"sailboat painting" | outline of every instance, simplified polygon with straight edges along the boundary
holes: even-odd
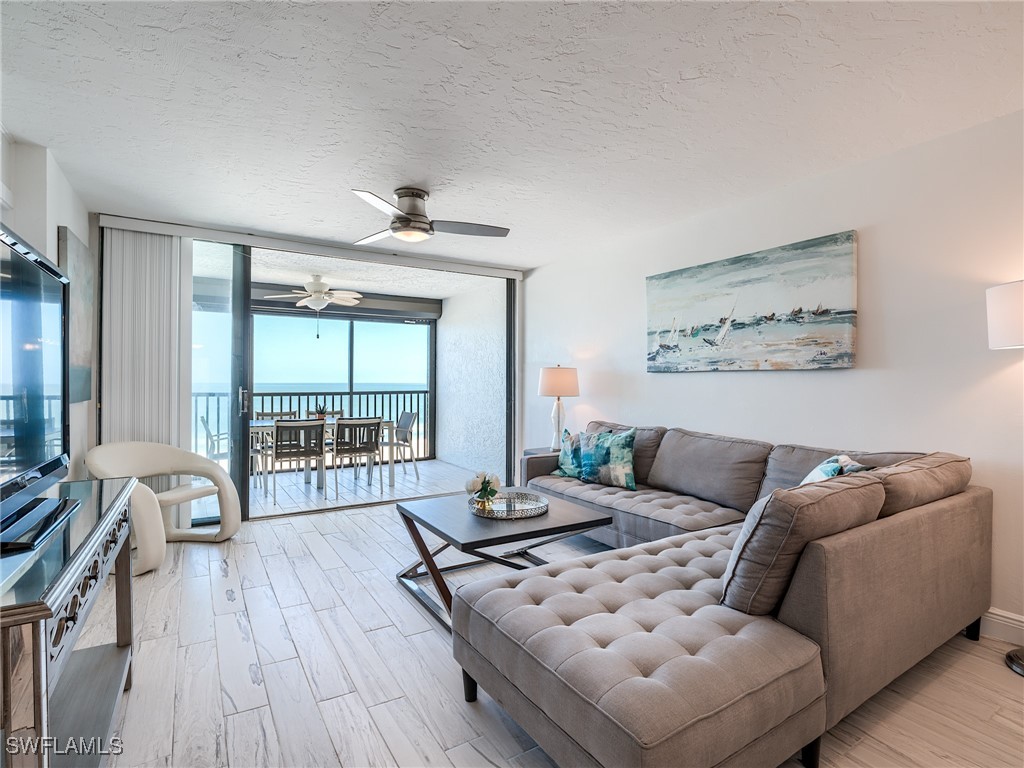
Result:
[[[787,370],[853,368],[855,360],[856,311],[856,232],[852,230],[647,277],[647,372],[674,372],[745,370]]]

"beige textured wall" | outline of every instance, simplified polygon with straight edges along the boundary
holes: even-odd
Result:
[[[695,218],[676,222],[639,240],[615,240],[613,227],[578,251],[528,275],[525,290],[525,381],[534,380],[538,367],[559,363],[580,368],[581,397],[567,401],[569,426],[580,429],[591,417],[602,417],[632,423],[654,423],[783,442],[861,449],[947,450],[973,457],[974,482],[995,489],[993,606],[1018,618],[1024,613],[1024,454],[1024,354],[1019,350],[990,351],[987,346],[985,288],[1024,277],[1022,116],[1020,112],[959,133]],[[848,229],[858,230],[859,252],[858,367],[842,371],[651,374],[645,373],[645,276]],[[525,444],[547,442],[549,403],[526,388]]]

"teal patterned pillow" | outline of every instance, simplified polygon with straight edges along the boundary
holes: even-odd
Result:
[[[827,459],[817,466],[801,481],[800,485],[818,482],[838,476],[871,469],[870,467],[859,464],[846,455],[837,455]]]
[[[583,481],[636,490],[633,465],[633,451],[636,434],[636,428],[620,433],[580,433],[580,443],[582,466],[581,478]]]
[[[558,462],[558,467],[553,474],[564,477],[577,478],[581,477],[582,465],[580,442],[580,435],[571,433],[564,428],[561,440],[561,449]]]

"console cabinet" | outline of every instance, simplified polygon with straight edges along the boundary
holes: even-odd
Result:
[[[130,542],[130,493],[137,481],[133,477],[57,484],[46,494],[78,500],[79,506],[37,550],[0,557],[0,644],[2,648],[2,695],[3,765],[84,768],[105,764],[111,751],[110,733],[122,692],[130,687],[132,655],[132,616]],[[112,570],[115,574],[116,641],[76,650],[74,646]]]

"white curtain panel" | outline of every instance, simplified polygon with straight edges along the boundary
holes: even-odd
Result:
[[[103,255],[101,410],[101,440],[105,443],[136,440],[157,442],[183,447],[181,430],[183,401],[181,385],[182,309],[182,262],[181,237],[104,228]]]

